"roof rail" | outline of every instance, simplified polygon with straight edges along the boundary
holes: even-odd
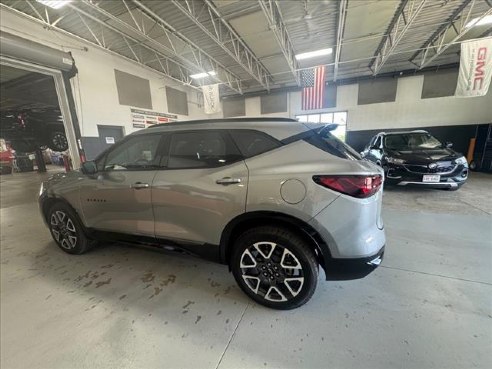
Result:
[[[152,125],[147,128],[148,130],[155,127],[168,126],[173,126],[187,124],[195,124],[218,123],[241,122],[259,122],[268,121],[291,122],[298,122],[297,119],[276,117],[253,117],[249,118],[245,117],[243,118],[230,118],[208,119],[194,120],[182,121],[167,123],[161,123]]]

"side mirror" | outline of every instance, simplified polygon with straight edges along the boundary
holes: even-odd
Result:
[[[451,148],[453,145],[453,143],[451,142],[445,142],[445,147],[447,148]]]
[[[81,169],[82,173],[86,174],[87,175],[92,175],[98,172],[97,168],[96,163],[92,161],[87,161],[82,164]]]

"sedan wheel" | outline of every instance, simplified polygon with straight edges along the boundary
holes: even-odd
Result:
[[[68,141],[66,136],[65,133],[61,132],[53,132],[50,137],[50,143],[48,146],[53,150],[58,152],[62,152],[68,150],[69,146],[68,145]]]

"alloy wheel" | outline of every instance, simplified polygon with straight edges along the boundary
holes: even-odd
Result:
[[[276,243],[263,241],[264,242],[258,242],[245,249],[240,258],[240,266],[242,277],[245,283],[251,291],[269,301],[276,302],[282,302],[290,300],[298,295],[301,291],[304,284],[304,272],[301,264],[296,256],[287,248]]]
[[[53,149],[56,149],[56,151],[64,151],[68,149],[68,143],[67,138],[64,133],[59,132],[55,132],[52,136],[52,141]]]
[[[74,224],[71,218],[64,212],[60,210],[56,210],[58,211],[53,212],[50,220],[51,230],[55,239],[60,245],[62,247],[68,250],[75,248],[77,244],[77,232]]]

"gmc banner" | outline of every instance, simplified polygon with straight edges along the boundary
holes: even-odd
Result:
[[[219,84],[210,85],[202,86],[202,90],[204,99],[204,109],[206,114],[213,114],[218,113],[222,111],[219,98]]]
[[[461,50],[460,67],[458,81],[455,96],[460,97],[466,97],[483,96],[487,94],[492,76],[492,37],[488,37],[461,43]]]

